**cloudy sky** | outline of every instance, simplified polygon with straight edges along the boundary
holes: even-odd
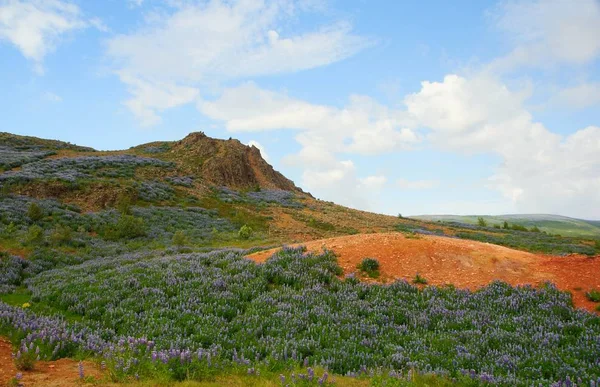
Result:
[[[357,208],[392,214],[463,214],[550,213],[600,220],[600,2],[596,0],[499,1],[273,0],[0,0],[0,131],[60,139],[101,149],[121,149],[149,141],[179,139],[196,130],[218,138],[233,137],[257,146],[275,167],[317,197]]]

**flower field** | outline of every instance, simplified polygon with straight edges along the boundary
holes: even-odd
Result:
[[[81,264],[43,272],[26,280],[34,300],[82,317],[77,323],[71,324],[59,318],[34,317],[19,309],[2,304],[0,316],[1,329],[22,331],[24,346],[43,348],[43,355],[52,358],[82,351],[104,357],[119,375],[150,375],[165,364],[177,363],[171,370],[172,378],[180,378],[182,373],[203,375],[214,367],[269,367],[283,370],[304,366],[321,366],[333,373],[356,376],[382,370],[403,376],[410,370],[456,378],[466,375],[479,381],[513,385],[528,385],[580,378],[588,384],[600,376],[600,318],[571,307],[569,295],[558,291],[551,285],[538,289],[528,287],[514,288],[501,283],[494,283],[477,292],[448,288],[430,287],[421,290],[403,281],[385,285],[367,285],[352,278],[338,279],[340,270],[331,254],[305,255],[301,249],[285,249],[259,266],[244,258],[242,250],[224,250],[201,254],[162,255],[134,254],[91,260]]]

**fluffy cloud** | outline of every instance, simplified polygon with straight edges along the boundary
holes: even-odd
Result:
[[[562,0],[545,0],[527,1],[506,1],[500,4],[491,15],[498,28],[506,33],[515,46],[511,53],[492,62],[490,67],[495,70],[505,71],[524,66],[545,66],[557,64],[574,64],[579,65],[588,63],[600,55],[600,3],[596,0],[578,0],[576,3]]]
[[[498,189],[521,211],[562,213],[584,217],[600,217],[600,129],[596,127],[585,128],[565,137],[550,132],[540,123],[534,121],[532,116],[522,105],[525,93],[514,93],[498,80],[483,76],[471,78],[450,75],[445,77],[443,82],[423,82],[421,91],[406,97],[407,108],[419,124],[431,130],[428,138],[438,147],[461,152],[492,152],[503,158],[496,175],[490,179],[490,187]]]
[[[196,99],[199,93],[197,89],[191,87],[181,86],[164,82],[155,83],[130,76],[124,72],[119,78],[128,86],[128,90],[133,97],[124,103],[139,120],[142,126],[152,126],[161,122],[161,117],[156,113],[164,110],[188,103]]]
[[[131,34],[116,36],[108,42],[108,55],[113,58],[118,69],[122,81],[131,86],[130,82],[148,81],[154,84],[175,84],[194,87],[236,78],[293,72],[323,66],[343,59],[354,54],[370,43],[366,40],[352,34],[350,25],[342,21],[316,30],[302,33],[286,32],[285,21],[307,8],[306,1],[280,0],[240,0],[227,2],[218,0],[179,2],[175,8],[148,17],[146,25]],[[135,105],[145,105],[141,98]]]
[[[203,101],[198,105],[203,114],[215,120],[223,121],[229,131],[261,131],[283,129],[295,129],[302,132],[295,138],[305,147],[300,153],[303,160],[313,160],[322,163],[320,154],[346,152],[365,154],[377,154],[410,147],[420,141],[416,132],[401,126],[408,123],[405,113],[393,111],[364,96],[351,96],[348,106],[341,109],[324,105],[317,105],[289,97],[287,94],[261,89],[254,83],[250,82],[239,87],[226,89],[216,101]],[[322,151],[313,152],[314,148]]]
[[[600,83],[586,83],[560,90],[551,100],[551,105],[556,106],[566,106],[577,109],[581,109],[596,105],[600,105]]]
[[[382,175],[371,175],[373,176],[368,176],[364,178],[360,178],[359,180],[362,186],[363,186],[368,189],[377,190],[379,190],[383,188],[383,187],[387,182],[387,177]]]
[[[42,62],[45,56],[54,49],[63,35],[73,30],[84,28],[90,25],[98,25],[98,20],[86,21],[82,16],[78,6],[67,1],[53,0],[0,0],[0,40],[6,40],[18,48],[25,57],[35,62],[37,72],[43,72]]]

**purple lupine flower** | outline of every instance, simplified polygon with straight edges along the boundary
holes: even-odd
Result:
[[[282,385],[285,385],[286,379],[284,375],[282,374],[280,374],[280,380]]]
[[[84,369],[83,362],[81,361],[79,361],[78,368],[79,378],[82,379],[84,378]]]

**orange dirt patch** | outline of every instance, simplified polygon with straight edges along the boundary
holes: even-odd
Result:
[[[78,362],[70,359],[61,359],[53,362],[40,361],[36,362],[34,370],[30,371],[22,371],[23,376],[21,382],[25,386],[63,387],[78,386],[83,385],[79,378]],[[8,385],[11,379],[15,377],[18,371],[16,368],[12,359],[12,346],[10,342],[4,338],[0,337],[0,386]],[[84,363],[84,373],[86,378],[92,377],[97,381],[102,380],[102,373],[94,363],[85,361]]]
[[[353,235],[307,242],[293,246],[305,245],[309,252],[319,252],[326,248],[335,252],[338,257],[338,262],[346,274],[358,271],[356,267],[365,256],[379,259],[381,276],[378,281],[386,282],[397,279],[404,279],[411,281],[418,273],[432,285],[451,284],[459,288],[475,289],[486,285],[495,280],[504,281],[514,286],[528,284],[537,285],[545,281],[550,281],[556,284],[560,289],[572,292],[575,305],[593,311],[596,305],[586,299],[585,292],[594,289],[600,290],[600,259],[581,256],[559,257],[533,254],[487,243],[436,236],[419,236],[415,238],[407,238],[401,232]],[[280,249],[271,249],[247,256],[252,260],[263,262]]]

